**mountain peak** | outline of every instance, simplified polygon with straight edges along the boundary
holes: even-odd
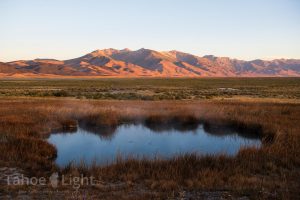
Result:
[[[125,48],[119,51],[124,52],[130,52],[132,50],[128,48]]]
[[[103,49],[101,50],[99,49],[94,51],[87,55],[92,55],[93,57],[102,56],[110,56],[115,53],[118,53],[119,51],[119,50],[111,48],[107,49]]]
[[[69,60],[62,61],[50,59],[41,59],[10,62],[2,65],[5,67],[0,68],[0,72],[6,76],[11,76],[21,74],[34,74],[42,76],[46,74],[49,75],[72,76],[100,76],[141,77],[147,76],[158,77],[203,77],[207,76],[211,77],[246,76],[296,76],[300,77],[300,60],[294,59],[279,59],[271,61],[257,60],[247,61],[232,59],[225,57],[219,57],[212,55],[208,55],[201,57],[191,54],[174,50],[162,52],[144,48],[133,51],[127,48],[121,50],[110,48],[108,49],[99,49],[80,57]]]
[[[143,48],[138,49],[136,52],[150,52],[154,51],[154,50]]]

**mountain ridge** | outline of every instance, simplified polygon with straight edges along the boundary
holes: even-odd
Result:
[[[213,55],[199,56],[175,50],[169,51],[157,51],[143,48],[134,51],[126,48],[121,50],[110,48],[111,49],[96,50],[77,58],[65,60],[47,59],[21,60],[4,63],[0,61],[0,77],[67,77],[94,77],[105,77],[109,76],[114,77],[261,77],[266,76],[270,77],[285,76],[293,76],[300,77],[300,59],[276,59],[269,61],[258,59],[250,61],[239,60],[226,57],[218,57]]]

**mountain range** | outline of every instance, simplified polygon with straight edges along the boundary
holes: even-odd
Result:
[[[5,63],[0,61],[0,77],[266,77],[289,76],[300,76],[300,59],[276,59],[271,61],[259,60],[246,61],[224,57],[216,57],[212,55],[208,55],[202,57],[174,50],[162,52],[143,48],[135,51],[127,49],[120,50],[112,49],[97,50],[80,57],[68,60],[43,59],[27,60],[21,60]]]

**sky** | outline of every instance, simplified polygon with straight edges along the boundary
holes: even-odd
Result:
[[[294,0],[165,0],[53,0],[49,1],[35,0],[0,0],[0,61],[5,62],[22,59],[26,60],[39,58],[69,59],[81,56],[97,49],[114,48],[119,49],[128,48],[134,50],[142,48],[147,48],[160,51],[177,50],[201,56],[210,55],[223,56],[247,60],[258,59],[293,58],[300,59],[300,0]]]

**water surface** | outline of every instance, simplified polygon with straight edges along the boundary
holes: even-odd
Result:
[[[200,124],[195,127],[186,130],[182,129],[167,127],[147,127],[141,124],[136,125],[133,124],[129,125],[122,125],[116,128],[104,129],[90,129],[79,127],[75,132],[50,134],[48,141],[56,146],[58,154],[56,161],[58,165],[63,166],[67,164],[71,161],[77,163],[82,160],[89,164],[95,161],[100,164],[110,164],[120,155],[124,157],[132,156],[140,158],[144,157],[151,158],[157,157],[168,158],[181,154],[189,153],[210,154],[221,154],[235,155],[241,147],[252,146],[260,147],[261,143],[260,138],[253,136],[254,134],[245,135],[224,127],[219,127],[207,126]]]

